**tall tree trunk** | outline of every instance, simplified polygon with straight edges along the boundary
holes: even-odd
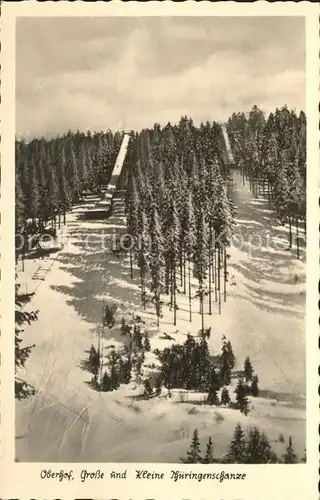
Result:
[[[173,270],[172,261],[170,264],[170,310],[172,309],[173,303]]]
[[[132,280],[133,278],[133,261],[132,248],[130,244],[130,255],[129,253],[130,259],[130,276]]]
[[[145,290],[145,271],[144,254],[142,257],[140,270],[141,286],[141,299],[143,306],[144,310],[146,309]]]
[[[289,215],[289,247],[291,250],[292,246],[292,226],[291,215]]]
[[[209,297],[209,315],[213,314],[212,313],[212,289],[211,278],[212,274],[211,265],[212,243],[212,227],[210,223],[209,232],[209,270],[208,274],[209,282],[209,291],[208,289],[209,294],[208,299]]]
[[[99,328],[98,335],[98,354],[99,358],[98,371],[98,381],[99,387],[101,386],[102,372],[102,365],[101,346],[101,337],[103,326],[103,314],[102,312],[102,317],[101,324]]]
[[[200,293],[201,301],[201,321],[202,335],[204,332],[204,304],[203,302],[204,298],[204,294],[203,285],[201,282],[201,295]]]
[[[161,292],[157,291],[155,299],[156,308],[157,322],[157,326],[159,329],[160,317],[160,293]]]
[[[218,247],[218,285],[219,303],[219,314],[221,314],[221,289],[220,268],[220,263],[221,265],[220,258],[220,247]]]
[[[174,326],[176,326],[176,316],[177,312],[176,295],[176,267],[174,264],[173,277],[173,300],[174,318]]]
[[[214,252],[214,275],[215,293],[215,301],[216,303],[218,299],[217,294],[217,285],[218,287],[217,278],[217,259],[216,254],[217,250],[215,247]]]
[[[226,302],[226,292],[227,274],[227,253],[225,248],[224,251],[224,302]]]
[[[58,219],[58,226],[60,230],[61,227],[61,214],[59,210]]]
[[[184,294],[186,294],[186,253],[184,249],[183,252],[183,269],[184,279],[183,277],[184,285]]]
[[[65,226],[66,222],[66,212],[64,209],[63,216],[63,223]]]
[[[192,309],[191,292],[191,260],[189,256],[188,268],[188,272],[189,290],[189,319],[191,323],[192,321]]]
[[[297,252],[297,256],[298,260],[300,256],[299,241],[299,232],[298,221],[298,217],[296,217],[296,244]]]
[[[209,255],[209,276],[208,274],[209,280],[209,291],[208,289],[209,295],[208,294],[209,299],[209,315],[212,315],[212,293],[211,276],[211,260]]]
[[[169,259],[167,256],[165,264],[165,287],[166,295],[169,295],[170,276],[170,266]]]
[[[180,272],[180,285],[182,288],[183,284],[183,250],[181,247],[180,252],[179,260]]]

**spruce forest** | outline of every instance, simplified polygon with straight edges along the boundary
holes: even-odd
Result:
[[[292,367],[280,357],[271,361],[277,350],[276,324],[281,332],[279,352],[286,352],[285,336],[291,332],[289,294],[298,300],[295,310],[303,323],[303,312],[306,235],[306,116],[284,106],[267,115],[255,105],[249,113],[234,113],[225,123],[212,121],[196,125],[191,117],[183,116],[177,124],[155,125],[142,131],[70,132],[52,139],[16,140],[16,332],[15,336],[17,420],[21,428],[38,410],[26,444],[18,445],[18,459],[59,460],[68,457],[82,461],[156,461],[160,458],[144,445],[138,451],[136,441],[122,452],[116,446],[142,415],[145,420],[136,437],[146,443],[159,426],[159,450],[163,450],[164,461],[194,463],[293,463],[305,460],[305,440],[295,419],[303,420],[303,384],[296,374],[301,392],[290,396],[283,370],[290,378]],[[54,418],[47,451],[40,450],[46,420],[53,422],[49,407],[57,409],[59,416]],[[99,425],[105,418],[107,435],[103,439],[111,455],[95,455],[100,440]],[[202,421],[207,451],[201,453],[198,429]],[[74,399],[58,372],[69,378],[77,395]],[[277,420],[272,436],[268,436],[268,417]],[[72,444],[77,438],[82,442],[80,455],[76,456]],[[130,135],[128,147],[122,158],[124,136]],[[271,235],[271,250],[265,242],[265,234]],[[288,397],[300,402],[287,408]],[[175,414],[174,430],[170,422],[170,412]],[[261,421],[261,430],[250,422]],[[192,436],[191,449],[181,458],[185,452]],[[116,165],[120,165],[120,174],[115,177]],[[176,447],[165,447],[172,440]]]

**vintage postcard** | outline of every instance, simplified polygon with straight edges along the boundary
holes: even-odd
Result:
[[[2,3],[1,54],[1,362],[1,437],[2,499],[141,499],[314,500],[318,499],[318,318],[319,74],[318,6],[309,2],[292,3],[166,2],[132,3],[36,2]]]

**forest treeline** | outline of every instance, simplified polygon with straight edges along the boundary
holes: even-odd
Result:
[[[285,106],[277,109],[266,117],[258,107],[254,106],[248,117],[243,113],[234,113],[228,121],[227,127],[230,144],[234,159],[235,165],[250,182],[253,190],[257,193],[261,191],[269,197],[281,223],[289,223],[289,247],[292,248],[293,238],[293,226],[296,228],[297,254],[299,258],[299,240],[298,235],[300,221],[306,234],[306,157],[306,115],[302,110],[298,115],[294,110],[290,110]]]
[[[16,230],[18,231],[25,227],[26,220],[31,219],[39,225],[52,219],[55,224],[57,217],[64,216],[71,208],[73,203],[78,201],[84,190],[98,192],[100,187],[108,183],[121,143],[123,134],[119,132],[114,134],[109,131],[105,133],[73,133],[69,132],[63,136],[48,140],[42,138],[33,140],[28,143],[21,141],[16,141],[15,161],[16,171]]]
[[[235,427],[226,455],[222,457],[216,457],[214,442],[210,436],[207,442],[204,454],[201,448],[201,444],[198,429],[194,430],[190,448],[187,452],[186,457],[179,459],[183,463],[200,463],[204,464],[215,463],[260,464],[281,463],[283,464],[306,463],[306,451],[303,457],[298,457],[293,445],[292,437],[290,435],[287,443],[285,443],[284,436],[280,435],[277,442],[282,443],[284,450],[280,457],[275,453],[266,434],[257,427],[250,427],[245,431],[239,423]]]
[[[199,299],[199,310],[202,320],[202,330],[204,330],[204,310],[205,298],[208,297],[208,314],[212,314],[212,302],[217,301],[221,312],[221,294],[226,299],[227,265],[227,246],[229,245],[233,221],[232,206],[227,194],[228,166],[224,141],[221,127],[217,122],[202,124],[199,128],[195,127],[191,119],[185,117],[180,120],[178,127],[167,126],[162,129],[157,125],[151,130],[145,130],[132,141],[127,161],[136,166],[128,170],[126,204],[127,230],[129,245],[131,277],[133,274],[133,263],[135,262],[140,274],[141,302],[145,309],[149,289],[156,313],[158,326],[162,313],[162,307],[166,300],[173,312],[173,323],[176,324],[178,307],[177,296],[179,292],[188,295],[189,305],[189,320],[192,321],[192,302],[193,294],[191,284],[194,278],[197,283],[196,295]]]

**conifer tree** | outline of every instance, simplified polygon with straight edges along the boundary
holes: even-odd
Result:
[[[223,343],[222,347],[222,351],[223,353],[225,351],[228,361],[231,371],[235,366],[235,363],[236,359],[234,354],[230,340],[229,339],[228,341],[224,335],[222,339]]]
[[[66,212],[70,209],[71,205],[71,197],[66,176],[66,163],[65,152],[63,147],[61,147],[58,153],[57,164],[57,170],[58,180],[60,195],[60,199],[59,208],[63,215],[63,219],[64,225],[66,222]]]
[[[111,351],[110,356],[109,354],[110,372],[110,383],[113,391],[119,388],[120,384],[120,379],[118,371],[118,358],[115,352],[116,351]]]
[[[177,311],[177,304],[176,300],[177,288],[176,276],[177,270],[177,263],[179,255],[179,247],[180,233],[181,229],[176,204],[174,200],[172,200],[171,209],[171,223],[169,229],[167,244],[168,248],[169,262],[171,274],[170,282],[171,280],[171,301],[173,309],[174,317],[174,325],[176,325]]]
[[[146,213],[144,209],[142,208],[139,219],[139,240],[137,254],[138,252],[138,265],[140,270],[141,292],[141,299],[144,309],[146,309],[146,278],[148,267],[148,223]]]
[[[207,379],[206,384],[208,392],[207,400],[206,402],[211,405],[218,405],[219,401],[217,393],[220,388],[220,385],[219,378],[215,370],[215,369],[214,365],[211,365],[207,370]]]
[[[187,453],[187,457],[186,459],[182,459],[180,460],[184,463],[201,463],[202,461],[201,453],[199,436],[198,431],[196,428],[194,431],[190,449]]]
[[[253,372],[253,368],[249,357],[246,357],[244,364],[244,375],[246,382],[252,381]]]
[[[222,341],[222,353],[220,359],[220,376],[221,380],[225,385],[229,385],[231,381],[231,371],[234,367],[235,363],[235,357],[233,352],[231,343],[226,338],[223,334]]]
[[[230,398],[228,389],[225,386],[222,390],[221,397],[221,404],[224,405],[228,406],[230,402]]]
[[[50,215],[54,217],[54,222],[56,222],[56,214],[59,210],[59,196],[60,198],[59,191],[58,183],[57,181],[55,172],[53,168],[52,166],[49,173],[49,180],[47,190],[48,198],[47,202],[48,202],[49,217]],[[60,215],[59,217],[59,229],[60,227]]]
[[[192,323],[192,319],[191,284],[191,264],[193,259],[196,240],[195,237],[195,216],[193,204],[193,200],[192,191],[189,191],[187,207],[187,214],[186,218],[187,220],[187,224],[185,238],[185,250],[186,256],[188,263],[188,286],[189,308],[189,319]]]
[[[198,281],[198,285],[197,296],[199,297],[200,305],[201,322],[202,326],[202,330],[204,333],[204,307],[205,285],[205,280],[206,280],[209,262],[208,245],[209,244],[208,239],[209,236],[208,231],[208,226],[205,215],[203,209],[199,208],[198,215],[196,218],[196,242],[194,254],[194,275]]]
[[[292,439],[290,435],[289,440],[288,447],[286,448],[286,452],[283,456],[282,459],[283,463],[290,464],[296,463],[298,462],[297,455],[294,451],[292,443]]]
[[[219,405],[219,399],[217,393],[217,389],[215,385],[213,383],[209,388],[209,390],[207,398],[206,403],[210,405],[215,405],[215,406]]]
[[[20,292],[20,286],[16,281],[15,288],[15,375],[15,397],[19,399],[25,398],[35,393],[34,390],[25,381],[20,378],[17,374],[21,368],[24,368],[31,353],[32,348],[36,346],[33,345],[21,347],[23,340],[22,335],[24,331],[24,326],[29,325],[38,319],[38,311],[27,311],[25,307],[31,300],[34,294],[24,294]]]
[[[150,225],[151,247],[149,262],[151,277],[151,291],[153,294],[153,300],[155,307],[157,319],[157,325],[159,328],[159,321],[161,314],[161,293],[164,286],[163,279],[164,257],[164,244],[159,216],[155,205],[152,209]]]
[[[205,457],[204,455],[203,461],[202,463],[206,464],[210,464],[215,462],[213,454],[213,444],[212,439],[210,436],[207,444],[206,447]]]
[[[135,180],[133,176],[131,176],[128,183],[126,201],[125,201],[127,221],[127,227],[128,233],[131,237],[132,241],[130,247],[130,270],[131,280],[133,277],[133,256],[134,250],[137,250],[137,244],[139,232],[139,210],[140,202],[139,195]]]
[[[251,395],[254,397],[258,397],[259,395],[259,391],[258,382],[259,382],[257,374],[252,377],[251,390]]]
[[[236,392],[236,400],[237,406],[240,410],[240,411],[246,415],[248,414],[249,410],[248,405],[247,390],[245,385],[242,379],[239,379],[238,382],[235,392]]]
[[[248,436],[246,442],[246,448],[245,453],[246,459],[246,463],[256,464],[263,463],[275,463],[277,460],[275,455],[271,448],[270,443],[265,433],[260,431],[257,427],[253,427],[255,428],[249,429]]]
[[[239,422],[235,427],[232,440],[229,446],[228,454],[226,458],[229,463],[245,463],[246,457],[245,453],[246,451],[246,442],[245,435],[241,426]]]
[[[76,201],[79,196],[79,180],[77,166],[77,161],[75,153],[72,142],[68,141],[66,149],[66,178],[68,182],[69,188],[69,192],[71,195],[71,200]]]
[[[104,392],[109,392],[114,390],[114,385],[110,375],[106,372],[103,375],[101,382],[101,390]]]
[[[88,367],[90,372],[94,374],[98,375],[100,366],[100,355],[93,345],[92,344],[89,352]]]
[[[220,378],[223,384],[228,385],[231,383],[231,371],[229,362],[225,355],[222,355],[220,359]]]
[[[36,168],[33,158],[31,160],[30,172],[29,189],[28,200],[29,198],[29,215],[32,219],[36,219],[39,215],[40,209],[40,198],[39,185]]]
[[[24,224],[26,215],[26,211],[25,200],[23,192],[21,188],[20,175],[19,173],[16,173],[15,184],[15,222],[16,232],[17,232],[23,228]]]

